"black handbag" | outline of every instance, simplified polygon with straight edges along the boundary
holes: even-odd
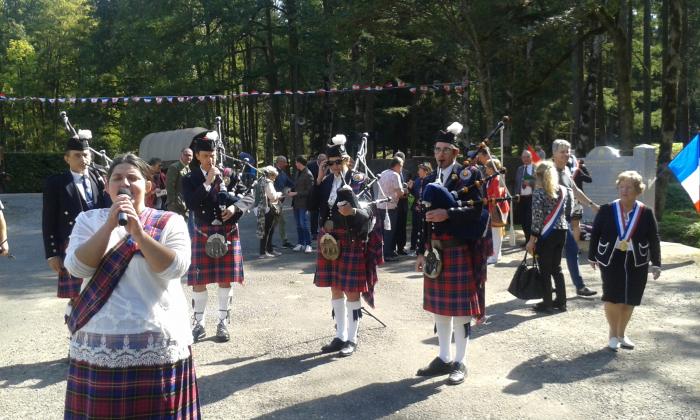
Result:
[[[531,265],[528,264],[527,259],[527,251],[521,263],[516,270],[507,291],[517,298],[525,300],[532,299],[541,299],[543,296],[543,290],[541,282],[539,278],[539,267],[536,258],[533,257]]]

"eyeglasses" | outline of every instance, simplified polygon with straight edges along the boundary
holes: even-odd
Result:
[[[444,148],[439,147],[435,147],[434,149],[434,153],[451,153],[454,149],[451,147],[442,147]]]
[[[342,164],[342,160],[327,160],[327,164],[330,166],[334,165],[338,165]]]

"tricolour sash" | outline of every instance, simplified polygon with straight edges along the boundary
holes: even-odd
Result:
[[[559,218],[564,207],[564,187],[559,185],[559,197],[557,202],[555,206],[552,210],[547,216],[544,220],[544,224],[540,234],[541,238],[546,238],[551,234],[554,229],[554,225]]]
[[[627,223],[626,224],[621,204],[619,198],[612,203],[614,211],[616,223],[615,222],[618,237],[617,242],[617,248],[625,252],[629,249],[629,242],[639,223],[644,206],[644,204],[636,200]]]
[[[68,327],[71,333],[74,333],[84,326],[105,304],[118,284],[130,261],[136,253],[140,252],[136,243],[127,235],[104,255],[95,273],[75,300],[68,322]],[[158,241],[163,229],[172,213],[163,211],[147,208],[141,213],[140,218],[146,233]]]

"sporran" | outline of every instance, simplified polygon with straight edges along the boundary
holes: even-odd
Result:
[[[208,256],[212,258],[218,258],[222,257],[227,254],[228,250],[228,244],[225,237],[220,234],[213,234],[207,237],[207,241],[205,245],[205,251]]]
[[[338,244],[336,240],[333,236],[326,232],[321,238],[320,243],[320,248],[321,254],[326,260],[333,261],[337,259],[340,255],[340,249]]]
[[[423,265],[423,272],[426,277],[433,279],[439,277],[442,271],[442,261],[441,256],[438,250],[434,248],[429,249],[431,250],[426,251],[425,256],[425,261]]]

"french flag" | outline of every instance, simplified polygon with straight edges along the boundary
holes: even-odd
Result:
[[[681,152],[669,163],[669,167],[683,187],[688,193],[694,205],[697,212],[700,213],[700,134],[697,134],[689,144],[685,146]]]

